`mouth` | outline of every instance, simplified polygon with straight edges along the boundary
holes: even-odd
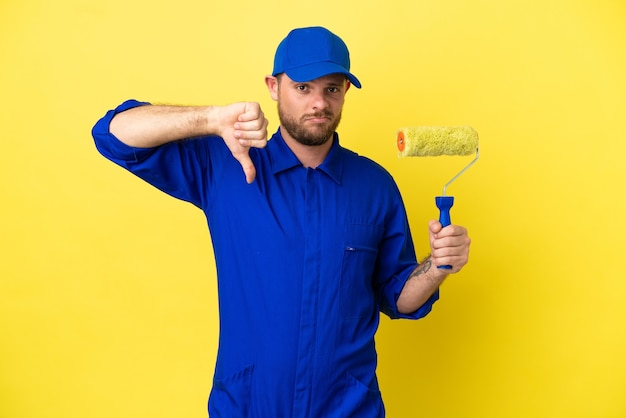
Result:
[[[314,124],[324,124],[328,122],[330,120],[327,118],[310,118],[306,120],[306,122]]]
[[[315,114],[313,115],[305,116],[304,120],[311,123],[318,124],[326,123],[331,120],[331,115],[325,114]]]

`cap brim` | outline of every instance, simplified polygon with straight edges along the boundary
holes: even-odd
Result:
[[[354,75],[344,68],[334,63],[327,62],[316,63],[299,67],[290,69],[285,71],[289,78],[297,82],[307,82],[332,74],[341,74],[345,75],[352,85],[358,88],[361,88],[361,83]]]

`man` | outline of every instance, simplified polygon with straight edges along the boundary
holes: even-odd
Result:
[[[379,165],[340,146],[337,132],[345,96],[349,88],[362,86],[351,72],[348,48],[338,36],[321,27],[293,29],[277,48],[272,75],[265,78],[271,96],[278,104],[280,128],[267,142],[267,121],[257,103],[249,102],[207,107],[156,106],[129,100],[107,114],[94,126],[93,135],[100,153],[170,195],[191,202],[205,212],[212,238],[218,278],[220,314],[220,341],[208,411],[211,417],[384,417],[384,409],[375,373],[377,361],[374,340],[381,311],[393,318],[419,319],[427,314],[438,297],[438,288],[448,274],[457,272],[467,263],[470,241],[464,227],[451,225],[443,229],[436,220],[429,223],[431,256],[418,266],[402,199],[392,177]],[[452,270],[437,269],[436,265],[452,265]]]

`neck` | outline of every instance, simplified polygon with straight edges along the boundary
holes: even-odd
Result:
[[[303,166],[309,168],[315,168],[322,164],[331,149],[333,142],[333,137],[330,137],[324,144],[315,146],[305,145],[299,142],[288,134],[288,132],[281,125],[281,134],[287,145],[296,156]]]

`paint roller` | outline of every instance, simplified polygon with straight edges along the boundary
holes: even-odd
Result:
[[[475,153],[475,158],[448,182],[443,186],[443,195],[435,197],[435,202],[440,212],[439,221],[443,227],[451,225],[450,210],[454,202],[454,196],[447,196],[447,188],[453,182],[478,160],[479,154],[478,134],[471,126],[454,126],[450,127],[438,126],[424,126],[422,127],[408,127],[397,130],[397,145],[400,157],[421,156],[467,156]],[[437,266],[444,269],[452,269],[451,265]]]

